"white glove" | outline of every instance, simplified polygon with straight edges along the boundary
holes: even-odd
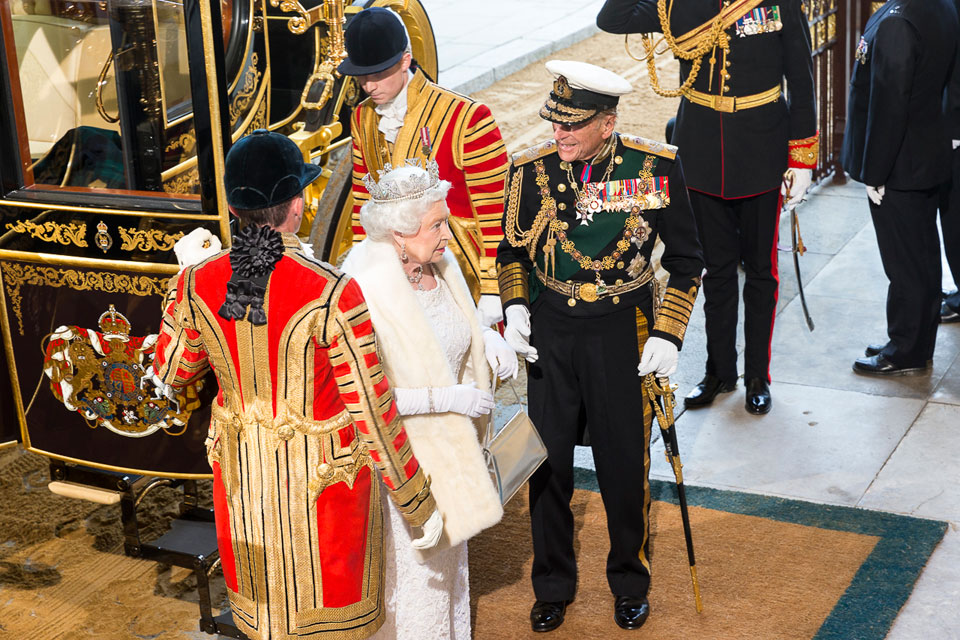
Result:
[[[790,195],[783,205],[793,207],[801,202],[812,183],[812,169],[794,168],[790,168],[784,174],[784,179],[781,185],[781,195],[785,198]]]
[[[186,267],[198,264],[213,255],[221,251],[222,246],[220,240],[209,231],[203,228],[196,228],[176,242],[173,249],[181,271]]]
[[[501,302],[499,297],[491,294],[481,295],[477,305],[478,315],[478,319],[481,327],[489,327],[503,320],[503,312]]]
[[[877,206],[881,206],[881,202],[883,198],[885,192],[885,188],[882,184],[881,186],[877,187],[866,186],[866,191],[869,199]]]
[[[492,394],[478,390],[473,383],[445,387],[423,388],[394,388],[393,392],[398,412],[402,415],[419,415],[433,413],[455,412],[474,418],[487,414],[492,410],[495,404]]]
[[[494,399],[491,393],[478,390],[474,383],[470,383],[432,389],[434,407],[437,413],[450,412],[459,413],[474,418],[490,413],[495,405]]]
[[[529,344],[529,337],[531,332],[530,319],[530,311],[526,306],[518,304],[509,306],[506,311],[506,325],[504,333],[504,339],[511,348],[528,362],[535,362],[538,357],[537,350]]]
[[[960,147],[960,140],[952,140],[952,149],[955,150],[959,147]]]
[[[638,373],[641,377],[653,372],[660,376],[668,377],[677,371],[678,360],[678,349],[676,345],[665,339],[651,336],[645,343],[638,368]]]
[[[516,354],[496,330],[489,328],[484,328],[483,333],[486,360],[494,374],[502,380],[509,377],[516,378],[519,368],[519,362]]]
[[[431,548],[437,545],[440,539],[443,528],[443,520],[439,510],[434,510],[426,522],[421,526],[422,536],[411,541],[412,546],[416,549],[423,550]]]

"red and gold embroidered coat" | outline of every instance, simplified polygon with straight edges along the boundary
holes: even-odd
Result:
[[[496,266],[496,251],[503,234],[500,224],[503,212],[504,183],[509,161],[499,128],[488,107],[430,82],[419,69],[407,85],[407,113],[395,144],[389,144],[378,129],[379,116],[371,99],[364,100],[354,111],[351,124],[353,147],[353,242],[360,242],[365,236],[359,220],[360,207],[370,198],[362,182],[363,175],[382,169],[386,163],[401,167],[406,159],[434,160],[438,163],[440,177],[452,183],[447,199],[455,241],[450,244],[475,298],[482,294],[499,295]],[[421,129],[428,128],[432,147],[428,155],[421,142]]]
[[[413,527],[422,524],[436,508],[426,480],[410,448],[379,361],[372,324],[359,287],[351,278],[303,254],[295,234],[283,234],[285,252],[271,275],[264,301],[267,324],[258,327],[245,320],[225,320],[218,315],[232,271],[227,252],[182,271],[167,301],[154,364],[162,382],[179,388],[212,368],[220,384],[207,444],[214,477],[214,498],[219,546],[234,622],[251,639],[321,638],[362,639],[377,631],[384,619],[382,524],[376,467],[404,516]]]

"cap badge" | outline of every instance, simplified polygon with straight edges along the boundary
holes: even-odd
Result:
[[[557,77],[554,83],[553,91],[559,98],[570,99],[573,97],[573,91],[568,82],[565,76],[561,75]]]

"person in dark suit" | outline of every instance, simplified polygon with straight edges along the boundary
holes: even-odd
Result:
[[[624,629],[637,629],[649,615],[647,596],[650,583],[648,478],[653,408],[640,376],[673,374],[700,283],[703,261],[676,147],[615,132],[618,98],[633,89],[625,79],[605,69],[579,61],[549,61],[546,65],[556,80],[539,116],[553,123],[553,139],[513,155],[506,186],[504,234],[497,257],[500,292],[506,319],[505,340],[531,363],[528,376],[529,414],[546,444],[548,459],[530,479],[530,511],[534,556],[531,574],[536,601],[530,613],[534,632],[556,629],[563,622],[566,604],[577,594],[577,567],[574,549],[574,518],[569,506],[574,487],[573,453],[580,434],[588,429],[611,542],[605,573],[614,599],[614,621]],[[661,263],[670,274],[661,303],[655,307],[656,280],[649,259],[658,236],[665,244]]]
[[[960,60],[956,60],[944,98],[945,115],[948,133],[951,140],[951,180],[941,188],[939,206],[941,228],[946,259],[955,283],[960,284]],[[940,308],[940,320],[943,324],[960,322],[960,289],[946,295]],[[960,0],[953,0],[959,17],[960,15]],[[960,58],[960,47],[958,47],[958,58]]]
[[[675,2],[662,25],[657,0],[607,0],[597,17],[598,27],[610,33],[662,32],[674,53],[680,52],[681,81],[693,83],[684,89],[671,142],[684,150],[685,173],[705,257],[706,273],[703,279],[708,353],[704,378],[684,400],[687,407],[708,406],[719,393],[733,391],[738,376],[736,340],[739,290],[738,265],[744,266],[746,410],[763,415],[771,409],[769,361],[778,290],[777,237],[780,210],[788,190],[784,181],[785,171],[792,173],[789,204],[797,205],[810,185],[819,154],[809,30],[799,0],[687,0]],[[786,78],[788,94],[780,92]]]
[[[842,159],[843,166],[852,178],[865,184],[883,266],[889,281],[886,310],[889,342],[867,346],[865,356],[853,362],[854,372],[868,375],[898,375],[928,372],[934,352],[940,307],[941,260],[936,218],[940,186],[949,179],[951,146],[941,101],[955,60],[960,25],[950,0],[890,0],[869,18],[856,49],[856,62],[852,73]]]

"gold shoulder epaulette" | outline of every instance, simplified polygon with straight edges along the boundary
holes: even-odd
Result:
[[[535,145],[516,153],[512,154],[511,161],[514,166],[519,166],[538,159],[556,151],[557,145],[555,140],[549,140],[542,143]]]
[[[625,134],[619,134],[621,140],[626,147],[673,160],[676,156],[678,148],[676,146],[642,137]]]

